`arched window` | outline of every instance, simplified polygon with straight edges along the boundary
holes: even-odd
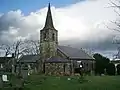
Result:
[[[53,32],[52,37],[53,42],[55,39],[55,34]]]

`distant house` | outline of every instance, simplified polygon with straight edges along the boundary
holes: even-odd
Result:
[[[36,71],[37,67],[37,62],[39,59],[39,55],[22,55],[19,59],[17,63],[18,67],[18,68],[21,67],[21,71],[23,71],[29,73],[29,72],[32,73],[35,71]],[[17,68],[17,70],[18,70],[18,69]],[[20,65],[20,66],[19,66],[19,65]]]
[[[120,59],[116,59],[118,60],[113,60],[110,62],[115,64],[116,67],[119,63],[120,65]]]
[[[32,64],[37,63],[35,62],[39,59],[39,55],[23,55],[19,58],[18,62],[22,64],[31,64],[34,63]]]
[[[4,69],[3,68],[6,70],[11,71],[12,69],[12,61],[13,57],[0,57],[0,69]]]

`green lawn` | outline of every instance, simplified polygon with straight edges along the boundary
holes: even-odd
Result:
[[[70,76],[72,77],[66,76],[62,77],[50,76],[46,76],[34,75],[28,78],[30,79],[28,81],[30,82],[26,85],[24,86],[28,88],[31,90],[120,90],[120,76],[86,76],[84,80],[83,79],[83,83],[81,83],[78,81],[78,77],[76,76],[77,77],[73,76],[75,77]],[[71,78],[71,80],[68,80],[68,78]]]

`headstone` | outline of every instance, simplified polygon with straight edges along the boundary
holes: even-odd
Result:
[[[22,70],[21,73],[23,77],[23,78],[27,78],[28,76],[28,70]]]
[[[3,65],[1,64],[0,68],[3,68]]]
[[[2,80],[6,82],[9,81],[7,75],[2,75]]]
[[[29,71],[28,73],[28,77],[30,75]]]

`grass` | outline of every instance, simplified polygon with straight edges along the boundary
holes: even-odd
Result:
[[[24,86],[28,88],[31,90],[120,90],[120,76],[86,76],[85,79],[82,80],[82,83],[80,83],[81,79],[79,81],[77,76],[70,76],[72,77],[66,76],[57,77],[55,76],[43,76],[37,75],[33,75],[29,77],[28,80],[29,81],[27,85]],[[68,78],[71,78],[71,80],[68,80]]]

